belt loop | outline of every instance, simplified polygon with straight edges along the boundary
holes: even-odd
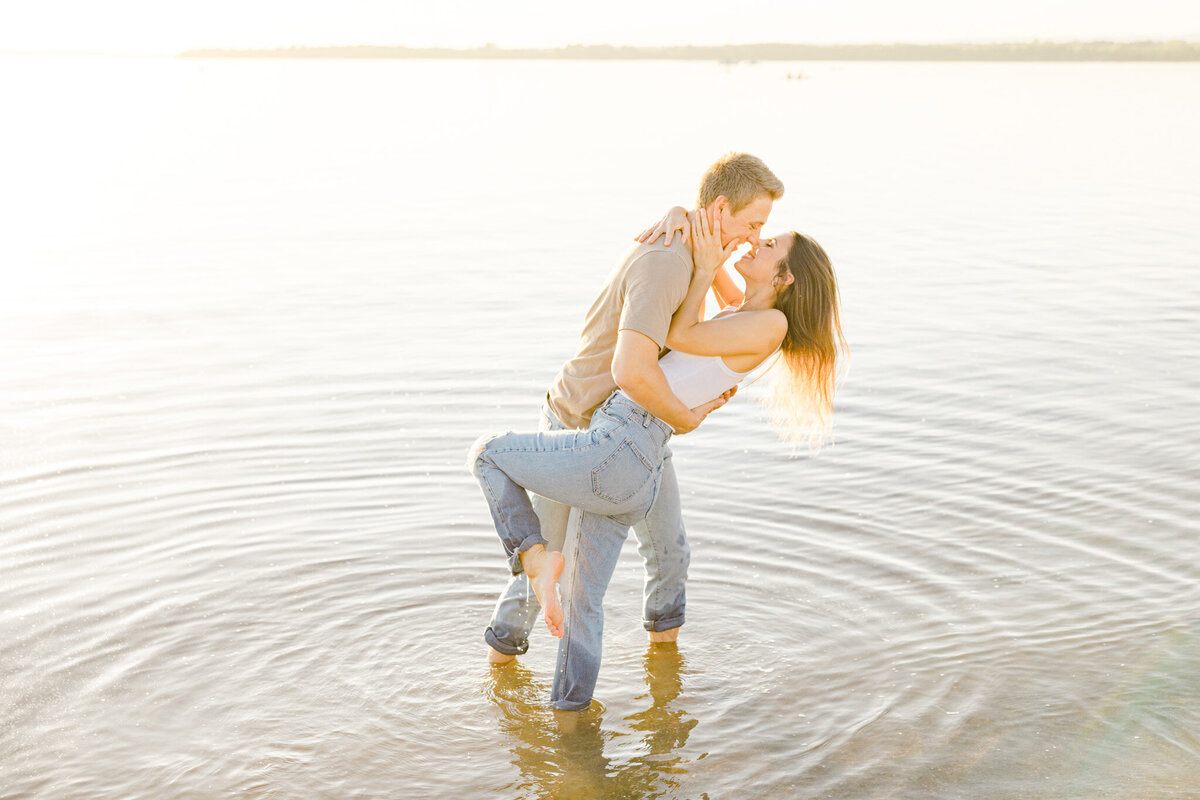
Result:
[[[643,423],[643,427],[647,429],[649,428],[651,418],[648,412],[644,414]]]

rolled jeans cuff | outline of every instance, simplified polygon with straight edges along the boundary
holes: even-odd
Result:
[[[539,544],[546,545],[548,542],[539,532],[528,535],[508,558],[512,575],[518,575],[523,573],[524,569],[520,559],[520,554]]]
[[[556,710],[565,711],[582,711],[587,709],[591,704],[591,698],[581,703],[573,703],[562,700],[556,701],[552,704]]]
[[[525,654],[529,646],[528,640],[518,646],[513,645],[503,641],[495,633],[492,627],[488,627],[485,632],[484,637],[487,644],[493,649],[505,655],[515,656]]]
[[[682,613],[673,617],[663,619],[651,620],[643,620],[643,626],[645,630],[653,632],[661,632],[680,627],[685,623],[685,615]]]

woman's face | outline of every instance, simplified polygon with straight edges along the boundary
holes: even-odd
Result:
[[[781,263],[786,256],[791,244],[791,235],[786,233],[773,238],[761,238],[757,247],[753,247],[734,264],[735,269],[749,282],[770,284],[779,273]]]

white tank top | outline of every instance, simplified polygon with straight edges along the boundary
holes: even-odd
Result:
[[[674,394],[689,408],[694,408],[717,397],[727,390],[739,384],[750,372],[736,372],[727,366],[721,356],[700,356],[671,350],[658,361]]]

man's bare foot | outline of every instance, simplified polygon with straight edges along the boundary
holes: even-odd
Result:
[[[535,594],[543,610],[543,618],[551,634],[557,638],[563,638],[563,613],[557,590],[557,582],[563,572],[565,561],[561,553],[547,550],[544,545],[537,544],[520,554],[521,562]]]
[[[490,646],[488,646],[488,663],[494,665],[504,664],[515,660],[515,656],[502,653],[498,651]]]
[[[673,643],[677,641],[680,628],[676,627],[668,630],[659,632],[653,631],[648,631],[648,638],[650,643]]]

